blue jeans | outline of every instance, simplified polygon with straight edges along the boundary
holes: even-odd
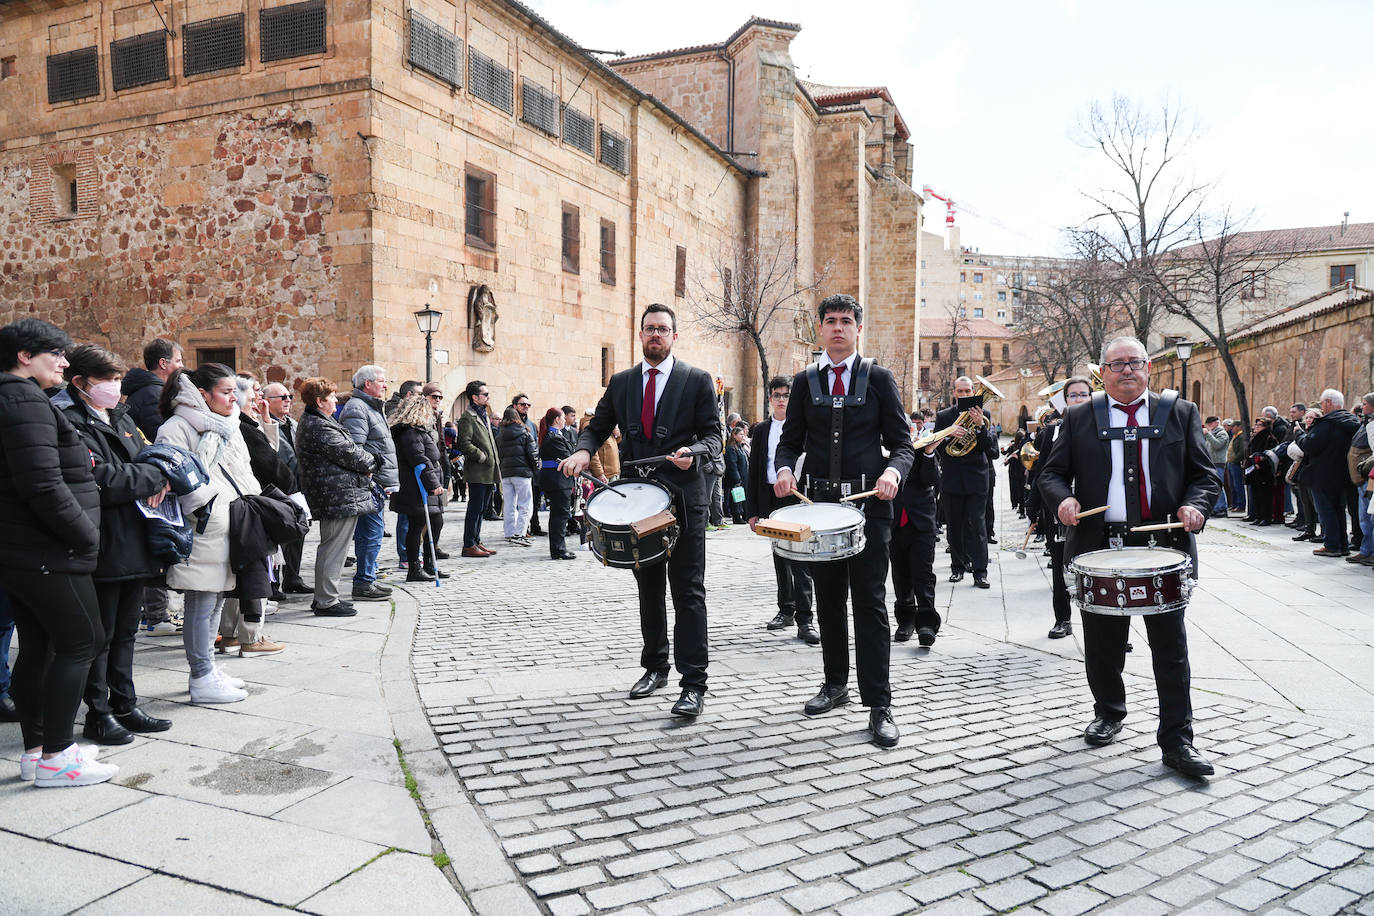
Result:
[[[1311,492],[1322,530],[1323,546],[1326,550],[1344,552],[1348,550],[1349,546],[1345,520],[1345,501],[1343,492],[1324,491],[1313,488]]]
[[[383,513],[380,511],[358,516],[354,536],[354,545],[356,564],[353,582],[355,587],[366,586],[376,580],[378,569],[377,563],[385,528]]]
[[[8,696],[11,678],[8,660],[14,626],[8,595],[0,590],[0,698]]]
[[[1219,479],[1222,483],[1214,508],[1214,512],[1224,512],[1228,508],[1227,503],[1225,481],[1225,465],[1214,465],[1214,469]]]
[[[465,514],[463,548],[477,546],[480,540],[480,532],[483,516],[489,505],[495,488],[494,484],[488,484],[469,482],[469,498]]]
[[[1244,475],[1241,465],[1237,462],[1229,462],[1226,466],[1228,478],[1231,483],[1231,488],[1236,504],[1229,507],[1232,511],[1246,511],[1246,489]]]
[[[1363,537],[1360,550],[1361,555],[1368,557],[1374,556],[1374,516],[1369,515],[1369,509],[1371,501],[1371,494],[1362,486],[1359,493],[1358,510],[1361,530]],[[0,695],[4,690],[0,689]]]
[[[405,542],[409,526],[409,516],[405,514],[398,514],[397,519],[395,533],[395,538],[398,558],[398,562],[405,563],[407,559]]]

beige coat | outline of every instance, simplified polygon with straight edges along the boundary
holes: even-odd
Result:
[[[238,416],[222,417],[211,413],[195,386],[182,375],[182,390],[178,395],[174,414],[159,428],[157,440],[197,453],[207,465],[211,483],[180,499],[181,509],[189,518],[191,513],[213,500],[208,524],[203,532],[195,534],[191,557],[168,568],[167,575],[168,587],[179,591],[228,592],[236,587],[236,577],[229,565],[229,505],[239,495],[230,482],[230,476],[243,493],[260,494],[260,488],[252,472],[248,451],[240,433]]]

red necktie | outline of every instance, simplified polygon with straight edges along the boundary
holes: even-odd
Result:
[[[841,397],[845,395],[845,389],[843,381],[843,376],[845,367],[842,365],[831,367],[834,378],[832,389],[832,396],[837,396]]]
[[[1141,460],[1141,446],[1138,439],[1130,443],[1123,443],[1123,446],[1128,447],[1134,450],[1134,459],[1132,463],[1128,457],[1128,464],[1133,463],[1138,472],[1138,479],[1140,510],[1141,519],[1147,521],[1152,518],[1150,510],[1144,470]],[[1118,404],[1113,406],[1127,414],[1126,425],[1130,429],[1137,427],[1136,413],[1143,401],[1128,405]]]
[[[645,439],[650,441],[653,437],[655,412],[656,388],[656,377],[659,371],[655,368],[648,368],[648,380],[644,390],[643,402],[641,414],[641,424]]]

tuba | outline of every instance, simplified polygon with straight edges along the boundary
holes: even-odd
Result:
[[[1019,454],[1020,459],[1026,471],[1030,471],[1038,459],[1040,455],[1039,451],[1035,448],[1033,441],[1028,441],[1022,447]]]
[[[976,432],[988,423],[986,416],[981,424],[976,423],[968,411],[962,411],[951,426],[924,436],[914,443],[914,448],[921,449],[953,434],[959,427]],[[980,376],[975,376],[975,395],[981,395],[985,403],[989,400],[1003,399],[1004,395],[991,382]],[[956,457],[963,457],[972,451],[976,443],[975,437],[945,446],[946,455]]]

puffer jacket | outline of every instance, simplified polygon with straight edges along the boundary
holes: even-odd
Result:
[[[182,374],[172,414],[159,428],[158,440],[193,452],[200,458],[210,476],[210,484],[180,498],[182,513],[209,513],[204,529],[196,532],[191,555],[185,562],[171,566],[167,572],[168,587],[176,590],[220,593],[232,591],[236,586],[236,578],[230,565],[229,542],[230,503],[241,494],[260,494],[260,488],[253,474],[249,455],[240,430],[237,405],[229,417],[212,413],[190,379]]]
[[[523,424],[501,425],[495,438],[500,461],[500,473],[502,478],[518,477],[533,478],[539,470],[540,464],[534,438]]]
[[[81,399],[74,387],[70,385],[51,400],[70,421],[91,455],[94,463],[93,474],[100,493],[101,515],[99,556],[93,578],[101,583],[151,578],[162,575],[164,567],[152,554],[147,535],[148,522],[135,503],[158,493],[167,484],[167,478],[156,466],[135,461],[146,442],[125,404],[109,409],[104,420]]]
[[[347,402],[341,409],[338,420],[354,441],[382,460],[375,476],[376,482],[385,489],[392,489],[399,486],[399,475],[394,443],[384,415],[382,402],[359,389],[355,388]]]
[[[339,422],[323,414],[314,407],[307,407],[298,424],[295,444],[301,488],[313,515],[320,518],[351,518],[377,511],[372,494],[372,475],[380,464],[380,458],[355,442]]]
[[[433,495],[433,491],[443,486],[443,476],[439,451],[427,428],[410,425],[396,425],[392,430],[401,472],[400,489],[391,499],[392,512],[409,515],[422,515],[428,505],[430,511],[438,511],[439,501]],[[415,469],[421,465],[425,466],[420,475],[424,488],[423,495],[417,483]]]
[[[35,381],[0,371],[0,566],[31,572],[90,573],[95,570],[100,539],[100,494],[92,474],[91,455],[66,417],[50,401]]]
[[[155,439],[163,419],[158,409],[158,404],[163,388],[163,381],[153,373],[143,368],[136,367],[129,370],[121,384],[121,392],[125,396],[130,415],[146,439],[151,442]]]

